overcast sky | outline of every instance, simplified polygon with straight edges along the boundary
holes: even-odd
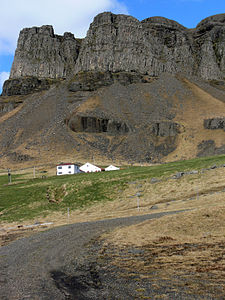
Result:
[[[225,0],[122,0],[37,0],[9,0],[5,1],[1,0],[1,6],[0,29],[0,93],[2,82],[8,77],[12,62],[18,36],[21,29],[25,27],[40,26],[46,24],[53,25],[54,29],[57,34],[62,34],[67,31],[73,32],[76,37],[84,37],[89,26],[92,21],[94,16],[101,12],[107,11],[111,11],[115,13],[120,13],[129,14],[141,20],[148,17],[155,16],[163,16],[174,20],[189,28],[194,27],[204,18],[211,15],[221,13],[225,13]]]

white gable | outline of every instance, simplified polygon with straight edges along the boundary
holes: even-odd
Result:
[[[84,164],[84,165],[80,167],[80,170],[86,173],[91,172],[100,172],[101,170],[102,169],[98,167],[89,163],[88,163]]]
[[[112,165],[108,166],[106,169],[105,167],[105,171],[110,171],[117,170],[121,169]]]

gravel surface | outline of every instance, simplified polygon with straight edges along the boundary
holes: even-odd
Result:
[[[0,249],[0,299],[17,300],[31,299],[29,300],[41,299],[134,299],[131,293],[129,296],[129,287],[131,282],[126,282],[114,280],[113,276],[106,278],[102,272],[99,272],[99,268],[95,260],[93,243],[103,232],[111,230],[119,226],[124,226],[138,223],[148,219],[158,218],[167,214],[178,213],[176,212],[160,213],[99,221],[80,223],[59,227],[18,240]],[[99,274],[102,274],[102,279],[100,280]]]

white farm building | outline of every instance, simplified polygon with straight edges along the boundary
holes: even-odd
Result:
[[[101,168],[98,167],[89,163],[85,163],[87,164],[82,165],[80,168],[81,171],[86,173],[93,172],[100,172],[102,171]]]
[[[57,175],[66,175],[80,173],[80,171],[79,166],[78,166],[74,164],[68,163],[63,163],[65,164],[61,164],[57,165]]]
[[[109,166],[106,168],[105,167],[105,171],[111,171],[115,170],[119,170],[121,169],[112,165],[111,165]]]

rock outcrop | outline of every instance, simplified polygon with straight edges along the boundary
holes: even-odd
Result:
[[[159,76],[162,72],[174,73],[182,73],[188,75],[194,75],[206,79],[225,79],[225,14],[212,16],[200,22],[195,29],[188,29],[176,22],[162,17],[153,17],[140,21],[131,16],[114,14],[107,12],[95,17],[84,40],[75,39],[73,34],[68,32],[61,36],[55,34],[52,26],[46,25],[41,27],[25,28],[20,33],[14,60],[9,79],[16,79],[26,77],[36,77],[37,79],[50,78],[54,79],[61,78],[67,79],[80,72],[87,71],[118,73],[123,72],[134,74],[134,73],[152,76]],[[108,78],[108,84],[113,83],[115,78]],[[7,85],[3,89],[3,94],[8,94]],[[71,89],[80,89],[75,84]]]
[[[198,146],[198,150],[197,157],[201,157],[217,155],[221,155],[225,153],[225,145],[219,146],[221,147],[216,147],[215,141],[213,140],[203,140]]]
[[[162,122],[157,122],[153,123],[151,129],[151,133],[156,136],[165,137],[170,137],[175,136],[180,133],[180,125],[177,123],[166,121],[160,121]]]
[[[56,83],[57,81],[56,79],[52,79],[48,78],[39,79],[36,77],[20,77],[22,78],[18,78],[10,79],[4,82],[2,95],[5,96],[20,95],[24,95],[50,89],[51,85]]]
[[[117,15],[107,12],[95,17],[84,40],[75,39],[73,33],[66,33],[62,36],[54,34],[53,26],[47,25],[41,27],[25,28],[20,33],[14,60],[10,75],[10,79],[31,76],[42,78],[65,78],[80,71],[122,72],[135,72],[157,76],[164,72],[176,73],[181,72],[187,74],[200,76],[205,79],[223,79],[225,75],[225,14],[212,16],[200,22],[195,29],[188,29],[176,22],[162,17],[151,17],[140,22],[133,17],[125,15]]]
[[[135,71],[144,74],[148,74],[152,76],[157,76],[163,72],[170,72],[172,73],[185,71],[190,74],[192,73],[194,62],[191,36],[186,28],[173,21],[158,17],[149,18],[141,22],[131,16],[121,15],[115,15],[111,13],[103,13],[96,17],[91,25],[86,37],[83,42],[76,66],[75,71],[88,70],[96,70],[116,72],[124,71],[129,72]]]
[[[225,130],[225,117],[221,117],[223,118],[217,118],[205,119],[204,122],[204,128],[213,130],[217,129],[221,129]]]
[[[201,21],[193,32],[193,37],[194,41],[196,58],[197,70],[196,75],[202,78],[207,79],[225,79],[225,14],[220,14],[209,17]]]
[[[93,91],[98,89],[98,88],[111,85],[115,83],[120,83],[120,84],[125,86],[134,83],[148,83],[155,79],[156,78],[152,78],[149,76],[143,75],[138,73],[124,72],[113,73],[108,71],[107,72],[87,71],[85,72],[80,72],[77,74],[71,79],[68,87],[69,91],[73,92],[82,91]]]
[[[4,84],[0,105],[1,128],[0,143],[1,157],[14,161],[29,161],[30,152],[33,158],[49,160],[49,154],[53,153],[52,160],[61,159],[70,152],[73,160],[75,154],[82,159],[94,155],[99,157],[119,158],[128,162],[156,162],[183,159],[193,157],[225,153],[224,137],[225,131],[225,53],[225,14],[212,16],[199,23],[195,29],[188,29],[174,21],[159,17],[154,17],[139,21],[131,16],[117,15],[107,12],[95,17],[84,40],[75,39],[72,33],[66,33],[62,36],[56,35],[50,25],[23,29],[20,34],[10,77]],[[209,132],[213,129],[213,139]]]
[[[75,115],[67,120],[66,119],[66,123],[69,127],[69,128],[75,132],[79,132],[98,133],[106,133],[110,135],[126,134],[131,131],[130,130],[127,124],[124,122],[119,121],[105,118],[99,118],[91,116],[85,116]]]
[[[39,28],[38,27],[26,28],[21,31],[19,37],[14,60],[10,74],[10,79],[30,76],[39,78],[66,78],[73,72],[80,47],[81,41],[74,38],[74,34],[66,32],[63,36],[55,35],[54,32],[53,27],[49,25],[46,25]]]
[[[180,72],[187,74],[200,76],[205,79],[214,79],[224,78],[225,74],[225,14],[217,15],[208,18],[199,23],[195,30],[190,30],[177,23],[177,22],[160,17],[154,17],[146,19],[141,22],[132,17],[123,15],[115,15],[111,13],[103,13],[96,17],[91,25],[86,37],[83,42],[77,61],[75,69],[76,72],[83,70],[93,70],[117,72],[124,71],[129,72],[133,71],[154,76],[158,76],[163,72],[175,73]]]

